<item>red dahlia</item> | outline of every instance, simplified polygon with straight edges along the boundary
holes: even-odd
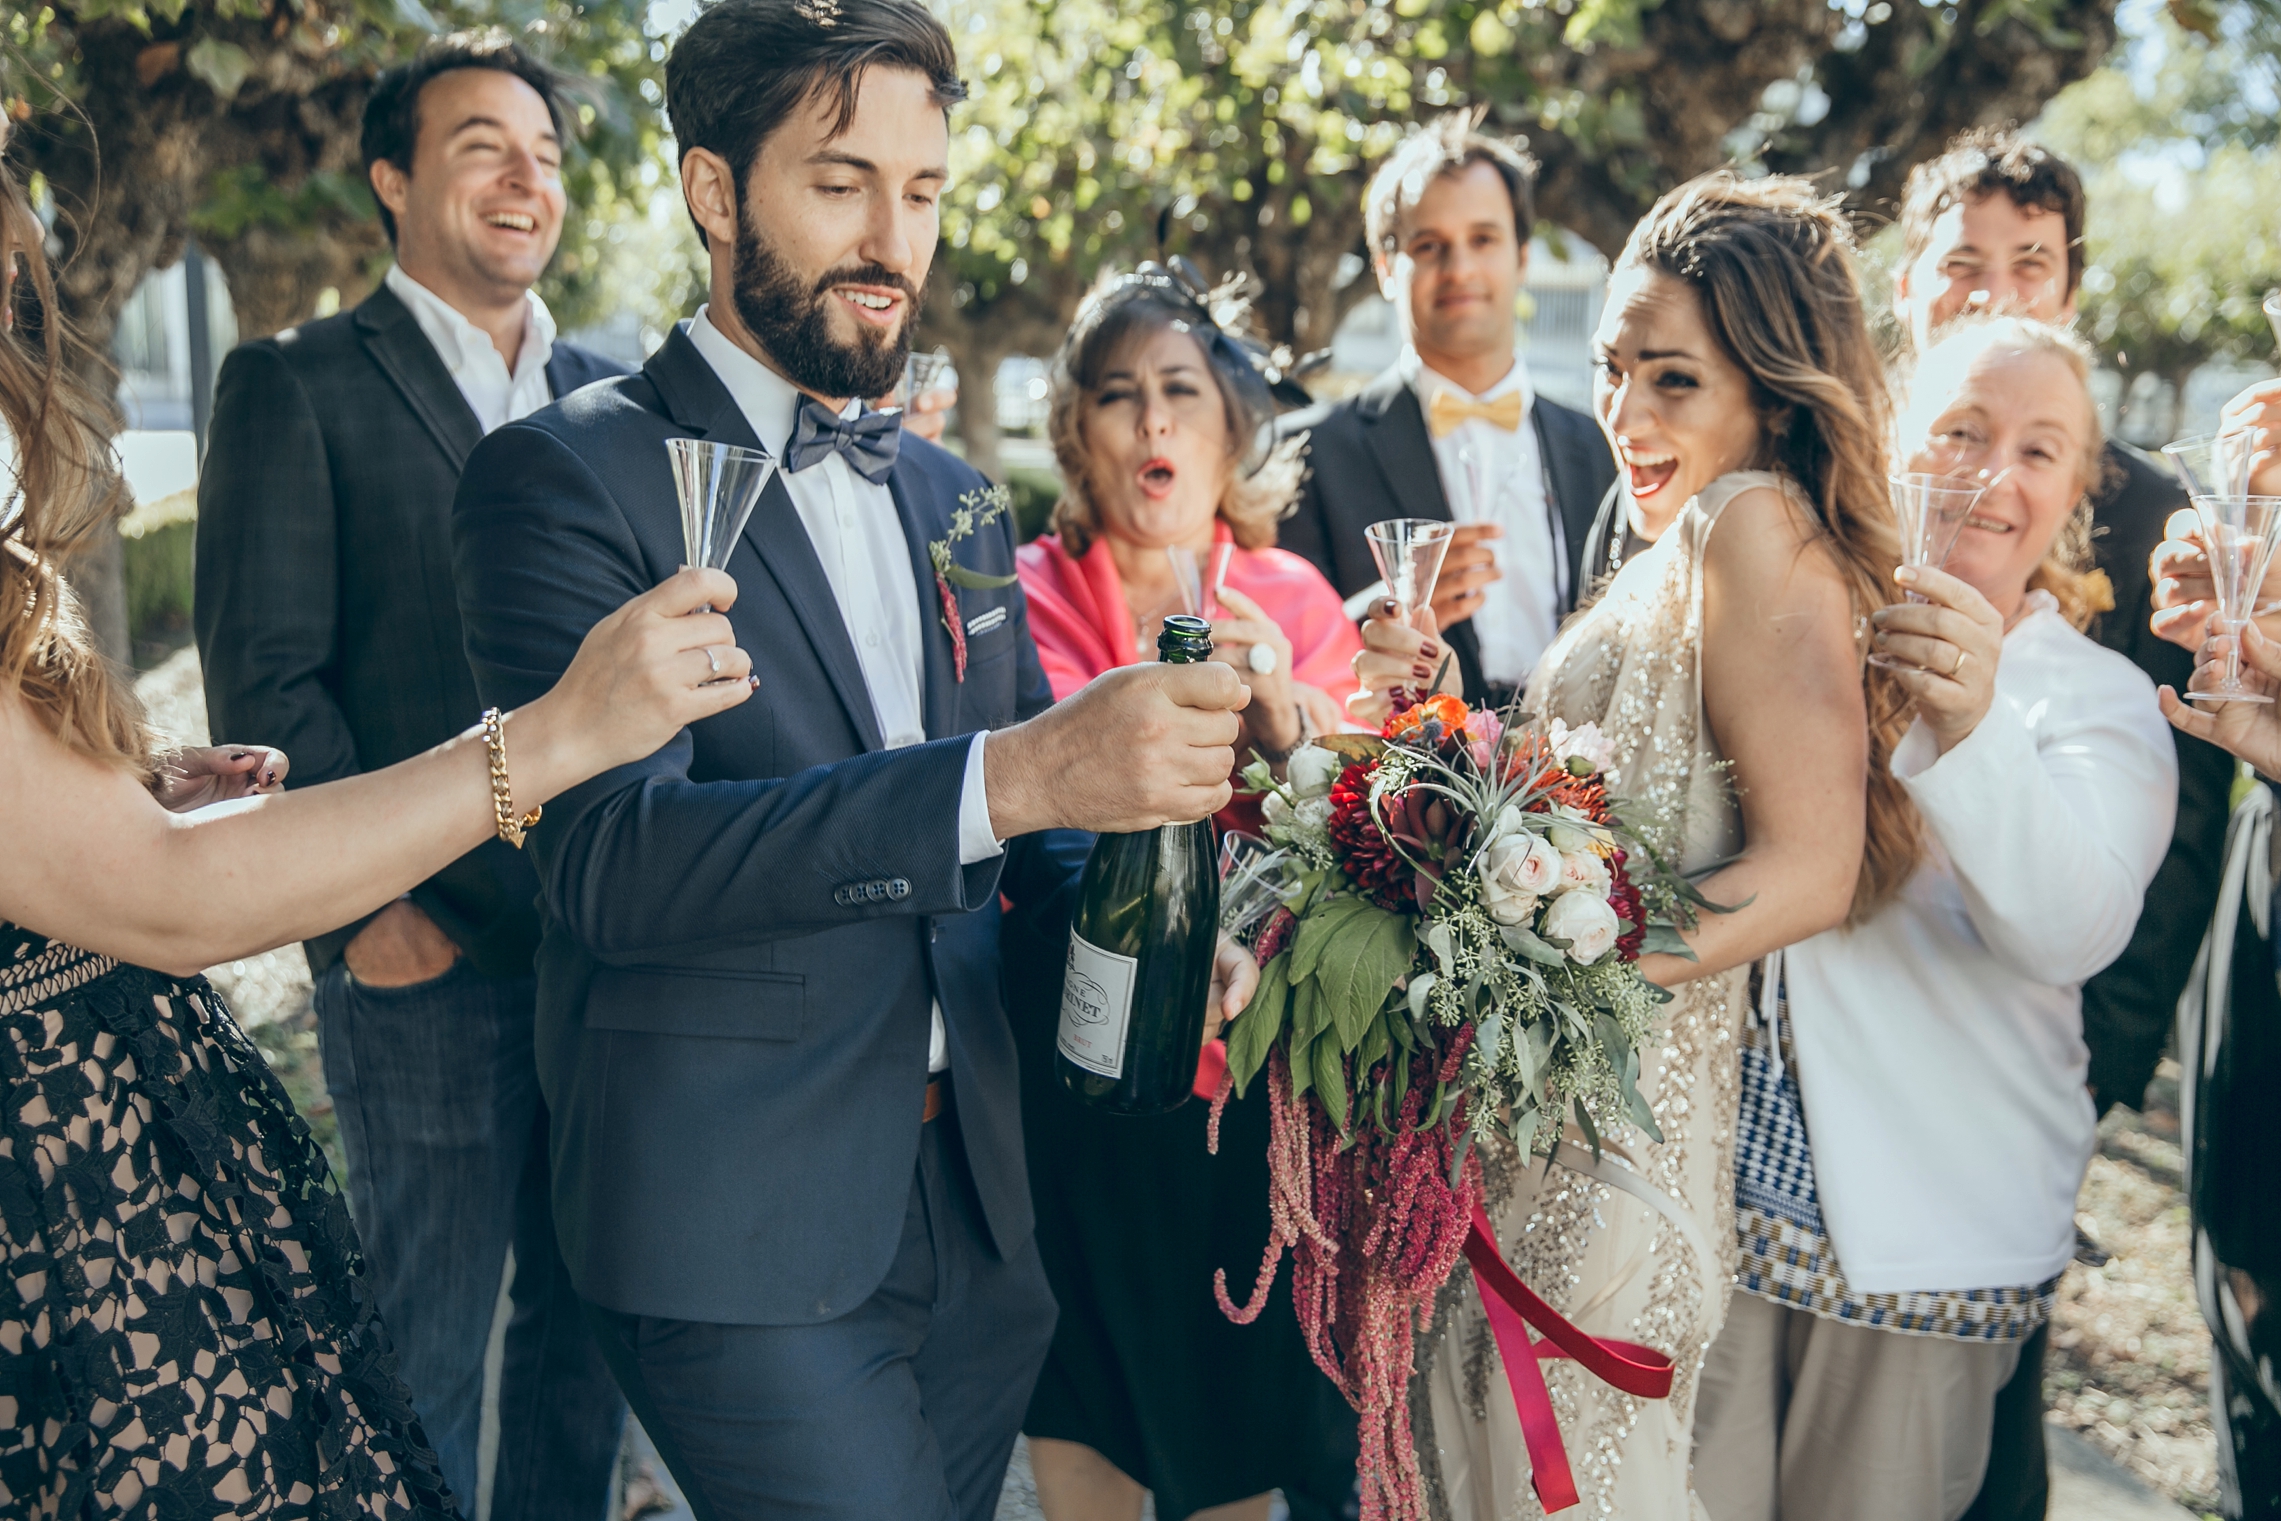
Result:
[[[1644,910],[1640,893],[1625,871],[1626,853],[1618,848],[1609,859],[1611,882],[1608,902],[1619,918],[1632,926],[1617,939],[1615,949],[1625,961],[1635,961],[1641,952],[1645,933]]]
[[[1349,764],[1328,795],[1332,810],[1326,828],[1340,865],[1368,899],[1393,912],[1415,909],[1412,869],[1399,855],[1371,816],[1369,800],[1370,782],[1378,764],[1375,760]]]

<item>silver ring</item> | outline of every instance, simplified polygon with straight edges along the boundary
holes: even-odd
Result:
[[[1278,653],[1273,646],[1265,643],[1253,643],[1247,657],[1247,665],[1253,673],[1262,676],[1272,675],[1278,667]]]
[[[715,653],[714,647],[706,646],[703,650],[712,674],[715,678],[720,675],[721,669],[719,661]]]

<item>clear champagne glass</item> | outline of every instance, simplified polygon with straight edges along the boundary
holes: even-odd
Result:
[[[907,355],[902,393],[903,404],[906,408],[920,395],[939,388],[947,388],[945,377],[951,373],[952,359],[947,350],[938,347],[930,353],[914,350]]]
[[[1962,476],[1927,473],[1908,473],[1888,477],[1889,493],[1899,527],[1903,565],[1942,569],[1970,512],[1984,496],[1991,483],[1976,483]],[[1914,669],[1914,664],[1879,652],[1868,656],[1871,663],[1887,669]],[[1930,600],[1912,590],[1906,599],[1917,604]]]
[[[1403,622],[1408,623],[1417,609],[1430,603],[1439,572],[1452,540],[1453,525],[1447,521],[1399,517],[1375,523],[1366,528],[1366,539],[1389,592],[1396,602]]]
[[[1184,546],[1168,546],[1166,552],[1181,599],[1181,612],[1215,622],[1227,616],[1218,594],[1223,588],[1233,548],[1232,543],[1218,542],[1203,556]]]
[[[1283,903],[1280,887],[1280,870],[1288,854],[1260,836],[1242,831],[1231,831],[1222,836],[1220,849],[1221,901],[1221,933],[1242,940]]]
[[[2281,344],[2281,288],[2268,293],[2263,300],[2262,309],[2274,332],[2277,344]]]
[[[2251,609],[2281,530],[2281,497],[2229,493],[2194,495],[2191,500],[2198,515],[2217,602],[2216,631],[2230,637],[2221,681],[2212,689],[2185,693],[2189,700],[2206,703],[2239,702],[2269,703],[2272,699],[2251,689],[2242,681],[2239,649],[2241,630],[2250,621]]]
[[[2193,436],[2165,445],[2162,450],[2191,497],[2205,495],[2233,496],[2247,494],[2252,435],[2246,428],[2226,432]]]
[[[763,451],[702,439],[679,437],[665,441],[676,481],[687,565],[724,569],[760,495],[777,468],[775,459]]]

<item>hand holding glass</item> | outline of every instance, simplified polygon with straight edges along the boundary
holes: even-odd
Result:
[[[759,496],[776,469],[776,461],[767,453],[731,444],[679,436],[665,441],[674,474],[684,536],[686,565],[724,570]]]
[[[1889,492],[1899,528],[1903,565],[1941,570],[1949,556],[1968,516],[1984,495],[1989,485],[1954,475],[1911,473],[1888,477]],[[1913,669],[1913,664],[1879,652],[1868,656],[1871,663],[1887,669]],[[1917,604],[1930,600],[1912,590],[1906,599]]]
[[[2266,703],[2273,699],[2251,689],[2242,679],[2239,647],[2242,627],[2250,621],[2254,601],[2281,531],[2281,497],[2199,493],[2191,498],[2200,521],[2204,551],[2210,567],[2217,610],[2214,631],[2229,636],[2221,679],[2213,688],[2185,693],[2189,700],[2206,703],[2243,702]]]

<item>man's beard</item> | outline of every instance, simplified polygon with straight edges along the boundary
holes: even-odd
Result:
[[[832,271],[809,287],[770,242],[740,214],[733,260],[733,304],[745,327],[799,388],[820,396],[873,399],[888,395],[901,383],[920,302],[918,291],[904,278],[876,265],[855,265]],[[835,339],[831,326],[832,288],[845,285],[867,285],[902,291],[908,310],[892,333],[861,324],[854,344]]]

